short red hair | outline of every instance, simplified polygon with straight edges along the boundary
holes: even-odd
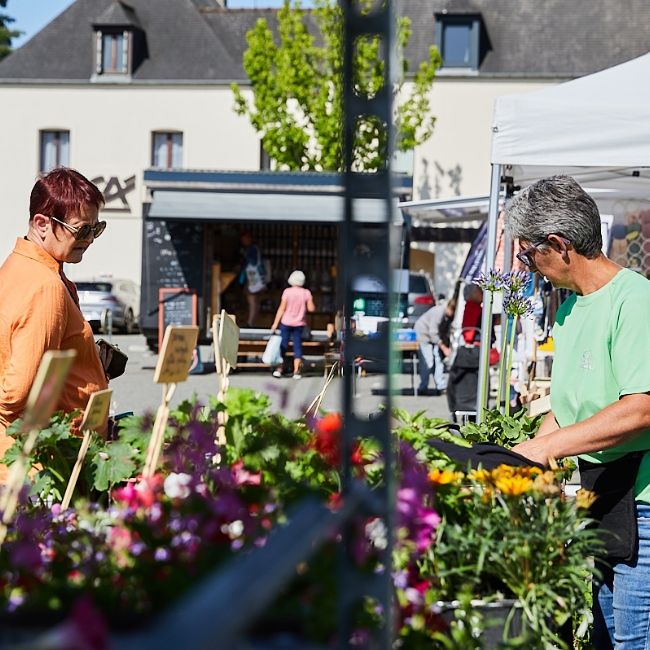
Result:
[[[36,214],[41,214],[66,222],[69,216],[82,212],[84,208],[91,206],[99,210],[105,205],[103,194],[96,186],[76,170],[64,167],[59,167],[40,177],[33,187],[30,198],[30,223]],[[52,226],[58,225],[55,221]]]

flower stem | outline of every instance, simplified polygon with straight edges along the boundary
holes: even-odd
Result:
[[[515,339],[517,316],[513,316],[512,328],[510,332],[510,339],[508,357],[506,372],[507,394],[505,397],[505,412],[506,416],[510,416],[510,379],[512,370],[514,345]]]
[[[492,311],[494,295],[492,291],[489,291],[490,299],[487,308],[487,324],[488,322],[487,332],[483,333],[487,338],[488,344],[484,346],[485,350],[483,361],[484,375],[481,390],[480,400],[477,415],[477,422],[480,423],[484,421],[485,415],[486,398],[487,394],[489,377],[489,356],[492,328]]]
[[[505,317],[505,323],[502,323],[501,336],[501,346],[499,370],[499,379],[497,397],[497,409],[501,412],[501,400],[503,391],[504,373],[506,361],[507,345],[507,337],[510,320],[510,316],[504,312],[502,312],[502,318]]]

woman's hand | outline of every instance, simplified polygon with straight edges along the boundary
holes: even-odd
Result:
[[[104,343],[98,343],[97,346],[101,363],[105,374],[109,380],[110,378],[107,373],[107,370],[110,365],[113,355],[113,349],[109,346]]]

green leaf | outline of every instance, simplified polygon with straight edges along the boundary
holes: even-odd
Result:
[[[105,451],[99,452],[93,457],[92,462],[94,470],[94,480],[93,487],[98,490],[105,491],[117,484],[131,477],[136,465],[133,460],[133,451],[127,444],[117,441],[106,446]]]

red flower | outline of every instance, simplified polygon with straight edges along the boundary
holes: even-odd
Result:
[[[318,452],[329,465],[338,466],[340,462],[340,448],[342,425],[342,420],[339,413],[330,413],[316,421],[315,426],[315,432],[310,442],[310,446]]]

